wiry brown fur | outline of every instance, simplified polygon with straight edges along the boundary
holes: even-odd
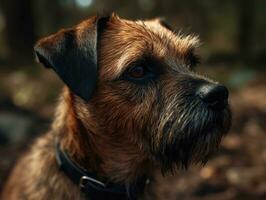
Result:
[[[99,75],[96,89],[91,100],[87,102],[74,94],[66,87],[63,90],[51,131],[37,140],[27,154],[20,159],[6,185],[2,198],[11,200],[22,199],[84,199],[78,188],[58,169],[55,158],[54,147],[55,138],[59,138],[61,148],[67,151],[71,157],[83,168],[96,172],[99,177],[103,177],[115,182],[129,184],[144,175],[152,175],[154,169],[158,167],[169,169],[179,163],[164,152],[167,145],[171,146],[171,142],[183,137],[175,134],[176,128],[181,128],[182,124],[178,124],[172,121],[178,121],[178,117],[182,118],[183,109],[187,107],[178,107],[179,103],[183,103],[183,98],[178,99],[178,95],[182,96],[187,91],[191,90],[189,81],[183,79],[177,74],[185,74],[188,79],[192,77],[196,80],[206,82],[212,81],[190,71],[191,57],[198,44],[197,37],[177,35],[160,24],[157,19],[146,21],[127,21],[113,15],[107,24],[107,28],[101,36],[99,43]],[[137,87],[119,79],[127,66],[146,56],[154,58],[165,67],[163,75],[160,80],[160,84],[153,84]],[[79,44],[86,39],[86,30],[96,18],[90,18],[70,30],[76,35]],[[206,158],[211,151],[212,146],[202,142],[203,150],[195,161],[199,161]],[[204,138],[215,145],[219,143],[222,136],[221,132],[217,133],[217,137]],[[56,41],[61,35],[59,33],[43,40]],[[190,151],[193,155],[200,147],[200,142]],[[184,159],[177,151],[178,158]],[[227,120],[223,128],[227,129]],[[167,155],[171,158],[167,162]],[[222,133],[227,131],[222,129]],[[177,106],[180,110],[176,111]]]

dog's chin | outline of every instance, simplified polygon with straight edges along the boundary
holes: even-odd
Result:
[[[178,169],[183,168],[187,169],[191,164],[205,164],[209,159],[218,149],[222,138],[228,131],[231,125],[231,113],[229,107],[226,107],[225,109],[218,111],[206,109],[197,109],[192,112],[194,113],[189,113],[181,120],[176,119],[175,123],[172,123],[172,127],[168,125],[168,131],[165,131],[162,140],[158,149],[155,156],[160,165],[163,172],[174,172]]]

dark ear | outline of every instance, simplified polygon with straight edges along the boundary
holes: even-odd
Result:
[[[55,34],[42,39],[35,44],[34,50],[38,61],[48,68],[52,68],[71,90],[77,95],[85,100],[89,100],[91,97],[96,85],[98,73],[97,59],[98,43],[100,33],[104,28],[109,18],[107,17],[101,18],[97,17],[93,17],[73,28],[61,30]]]
[[[174,30],[172,27],[172,26],[169,25],[169,24],[164,17],[161,17],[157,18],[158,21],[162,26],[171,31],[175,31]]]

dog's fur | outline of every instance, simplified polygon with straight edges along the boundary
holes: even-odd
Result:
[[[194,37],[177,35],[157,19],[145,21],[129,21],[112,14],[98,39],[98,75],[96,87],[90,100],[86,101],[67,87],[63,89],[52,128],[50,132],[37,139],[27,154],[19,160],[5,187],[2,198],[10,200],[21,199],[83,199],[79,188],[70,181],[58,168],[55,158],[54,143],[55,137],[60,138],[60,146],[69,153],[70,157],[85,169],[96,172],[99,177],[104,177],[114,182],[129,184],[144,175],[152,176],[153,171],[158,168],[165,172],[174,171],[179,167],[186,167],[191,163],[206,162],[209,157],[217,148],[223,135],[227,132],[230,125],[230,112],[228,107],[221,111],[211,111],[207,109],[195,98],[194,94],[199,85],[206,83],[216,83],[211,80],[195,73],[192,69],[197,59],[194,52],[198,44],[198,39]],[[158,71],[158,77],[149,83],[137,84],[121,78],[127,69],[134,64],[144,60]],[[47,46],[52,45],[70,31],[75,35],[77,43],[88,39],[86,33],[97,19],[97,17],[93,17],[72,28],[64,30],[42,40],[37,44]]]

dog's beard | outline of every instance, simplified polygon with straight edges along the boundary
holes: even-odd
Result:
[[[206,163],[212,154],[217,151],[222,138],[229,130],[231,121],[231,113],[229,107],[228,107],[223,110],[213,110],[206,107],[202,102],[196,101],[190,101],[186,98],[186,103],[181,104],[175,103],[171,105],[161,113],[158,122],[158,129],[150,130],[153,133],[151,146],[151,150],[157,161],[159,161],[161,168],[163,172],[172,171],[172,172],[181,167],[186,168],[193,163]]]

